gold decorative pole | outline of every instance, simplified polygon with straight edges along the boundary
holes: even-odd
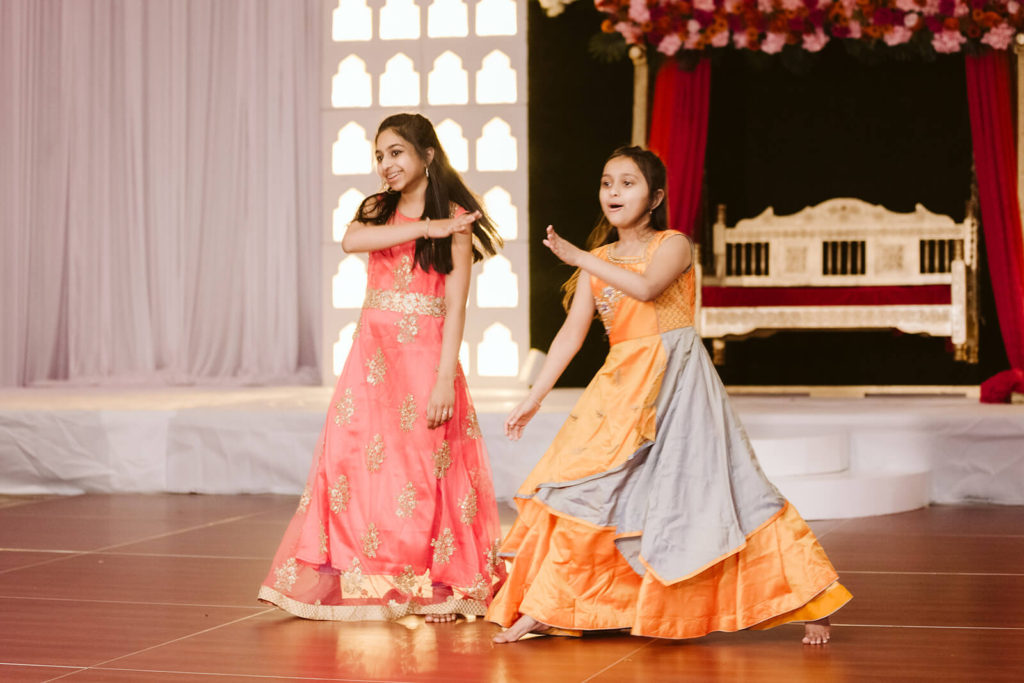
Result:
[[[646,147],[647,143],[648,70],[647,49],[645,45],[630,45],[628,53],[634,67],[633,113],[632,128],[632,144],[634,145]]]

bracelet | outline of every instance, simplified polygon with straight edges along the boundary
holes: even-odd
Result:
[[[425,224],[424,239],[430,239],[429,233],[430,225],[430,218],[426,217],[424,220]]]

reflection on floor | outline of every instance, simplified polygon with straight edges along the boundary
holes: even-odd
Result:
[[[947,680],[1018,680],[1024,660],[1024,507],[942,506],[889,516],[811,523],[855,599],[835,617],[834,642],[823,648],[802,647],[798,625],[765,632],[723,633],[681,643],[607,633],[578,639],[539,637],[511,646],[491,646],[497,627],[482,620],[430,626],[413,617],[397,623],[305,622],[255,602],[256,588],[296,503],[295,496],[210,496],[165,494],[58,497],[0,497],[0,680],[9,681],[361,680],[416,681],[599,681],[718,680],[722,681]]]

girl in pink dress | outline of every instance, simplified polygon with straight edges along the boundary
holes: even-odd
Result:
[[[369,252],[367,291],[352,347],[336,386],[304,493],[257,597],[303,618],[331,620],[391,620],[410,614],[427,615],[427,621],[450,621],[460,614],[483,615],[506,573],[497,551],[500,532],[489,466],[478,422],[457,357],[462,339],[472,262],[495,252],[502,242],[490,220],[450,163],[429,120],[417,114],[397,114],[382,121],[375,138],[377,169],[387,189],[364,200],[341,242],[346,252]]]

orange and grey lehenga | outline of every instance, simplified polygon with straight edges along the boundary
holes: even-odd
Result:
[[[791,621],[812,621],[831,614],[851,598],[806,522],[766,478],[693,324],[695,293],[692,267],[652,302],[639,302],[592,276],[590,285],[610,342],[608,358],[584,392],[556,438],[515,496],[519,514],[500,551],[513,560],[508,579],[487,612],[488,619],[508,627],[523,613],[555,628],[573,631],[629,628],[634,635],[670,638],[696,638],[713,631],[767,628]],[[665,231],[652,238],[641,258],[615,259],[606,244],[592,253],[623,268],[641,273],[661,242],[683,238],[678,232]]]

